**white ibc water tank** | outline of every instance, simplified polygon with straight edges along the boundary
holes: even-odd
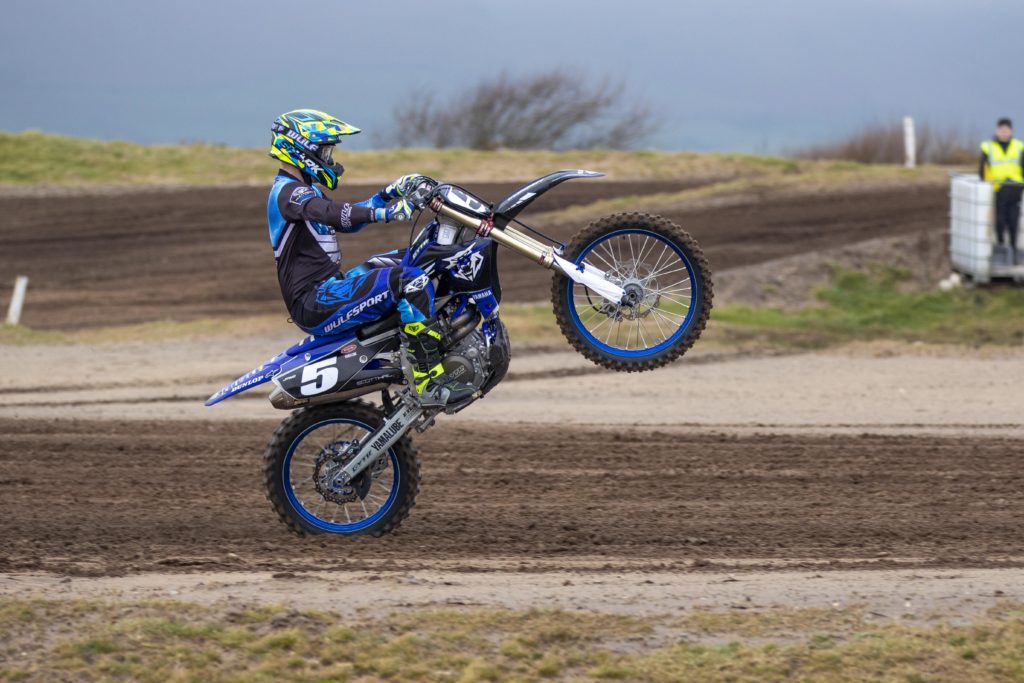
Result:
[[[970,175],[954,175],[951,184],[950,237],[950,252],[953,269],[972,278],[975,282],[988,282],[991,278],[992,251],[993,239],[992,231],[993,191],[991,184]]]

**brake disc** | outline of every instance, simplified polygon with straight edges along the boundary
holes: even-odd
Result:
[[[606,300],[594,305],[598,311],[615,321],[628,320],[632,321],[649,316],[654,308],[660,303],[660,295],[655,291],[649,290],[646,285],[650,277],[650,270],[645,264],[641,264],[628,274],[624,273],[618,264],[607,272],[608,279],[624,289],[629,303],[624,304],[611,302]]]
[[[387,453],[383,454],[372,464],[357,475],[353,480],[346,484],[337,484],[337,474],[354,456],[358,448],[358,442],[335,442],[324,447],[318,456],[313,475],[314,484],[317,491],[325,500],[338,504],[350,503],[366,497],[372,483],[387,467]]]

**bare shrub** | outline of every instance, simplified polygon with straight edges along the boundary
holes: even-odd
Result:
[[[845,138],[834,142],[812,145],[797,151],[791,155],[804,159],[846,160],[874,164],[898,164],[904,162],[904,134],[902,123],[888,124],[872,124]],[[919,163],[958,164],[974,161],[978,155],[976,142],[969,135],[950,129],[939,129],[926,124],[919,124],[916,128],[916,155]]]
[[[393,111],[396,142],[401,146],[464,147],[475,149],[566,149],[623,148],[635,146],[658,129],[651,111],[643,104],[632,103],[628,107],[624,84],[604,80],[595,82],[564,71],[554,71],[513,80],[504,74],[492,79],[485,79],[451,101],[441,102],[429,94],[420,93]]]

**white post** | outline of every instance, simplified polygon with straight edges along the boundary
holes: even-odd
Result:
[[[905,151],[905,166],[908,168],[916,168],[916,140],[914,122],[913,118],[909,116],[905,116],[903,120]]]
[[[28,283],[28,276],[18,276],[15,281],[14,288],[7,315],[6,324],[13,325],[18,325],[22,310]]]

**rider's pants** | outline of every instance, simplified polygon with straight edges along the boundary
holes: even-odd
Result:
[[[352,328],[387,316],[397,308],[403,323],[418,322],[434,316],[434,286],[421,268],[396,266],[367,269],[362,267],[351,270],[349,275],[329,278],[307,293],[301,303],[301,316],[296,316],[295,322],[308,333],[317,335],[336,334]]]

